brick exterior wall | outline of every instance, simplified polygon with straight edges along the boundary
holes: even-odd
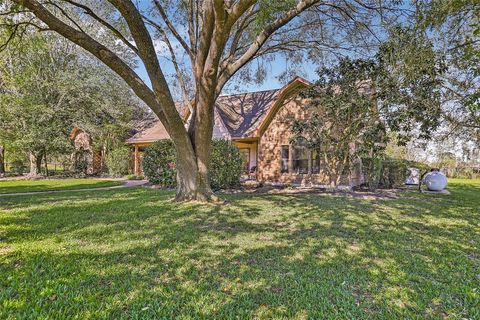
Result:
[[[328,184],[328,178],[322,170],[322,161],[320,161],[320,172],[316,174],[301,174],[292,172],[293,163],[292,159],[292,146],[289,146],[290,159],[289,162],[289,173],[281,173],[281,150],[282,146],[290,145],[290,140],[292,137],[291,129],[295,120],[302,120],[307,116],[307,112],[301,105],[306,102],[297,96],[293,96],[282,105],[260,138],[258,148],[258,181],[307,186]],[[358,185],[363,182],[360,164],[353,171],[353,175],[347,175],[342,178],[341,184],[351,186]],[[310,160],[310,154],[308,158]]]
[[[74,145],[76,150],[83,150],[87,151],[88,155],[88,160],[87,158],[88,165],[87,170],[87,174],[94,174],[99,173],[102,167],[102,163],[103,161],[101,153],[98,151],[93,149],[91,145],[91,138],[89,134],[82,130],[78,130],[75,135],[74,140]]]

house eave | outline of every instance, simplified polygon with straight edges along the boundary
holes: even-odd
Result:
[[[259,140],[259,137],[232,137],[231,140],[237,142],[255,142]]]
[[[136,144],[149,143],[153,143],[164,139],[151,139],[147,140],[128,140],[127,139],[126,144]]]

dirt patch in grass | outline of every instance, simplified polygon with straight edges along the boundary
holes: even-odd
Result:
[[[287,188],[268,186],[262,186],[254,188],[246,188],[238,189],[222,190],[222,193],[227,194],[246,194],[244,195],[253,194],[315,194],[320,196],[339,197],[344,197],[367,200],[388,199],[398,199],[400,194],[406,191],[402,189],[387,189],[372,191],[330,191],[324,188],[302,187]]]
[[[14,250],[11,247],[7,246],[2,246],[4,247],[0,247],[0,256],[5,255],[6,255],[12,252]]]

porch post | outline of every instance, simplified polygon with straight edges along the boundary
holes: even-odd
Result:
[[[134,154],[134,171],[135,175],[140,175],[139,168],[139,162],[138,145],[135,145]]]
[[[255,161],[256,165],[255,176],[255,180],[258,181],[259,179],[259,172],[260,174],[259,165],[259,150],[258,146],[259,142],[257,140],[255,143]]]

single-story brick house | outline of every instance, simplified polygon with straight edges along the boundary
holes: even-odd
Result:
[[[322,168],[322,162],[316,152],[310,150],[303,146],[295,146],[290,143],[292,125],[295,120],[302,119],[307,116],[306,110],[301,106],[306,102],[299,95],[299,91],[311,85],[307,80],[297,77],[280,89],[222,96],[217,99],[215,112],[213,137],[219,139],[227,139],[232,141],[234,145],[238,147],[245,164],[245,171],[250,177],[262,182],[276,184],[307,185],[325,185],[328,181]],[[163,139],[170,139],[162,123],[154,116],[150,116],[141,123],[137,133],[127,140],[127,144],[132,145],[134,173],[138,175],[142,174],[142,154],[145,148],[154,142]],[[342,179],[342,184],[352,186],[360,185],[364,181],[360,164],[355,172],[347,175]]]

